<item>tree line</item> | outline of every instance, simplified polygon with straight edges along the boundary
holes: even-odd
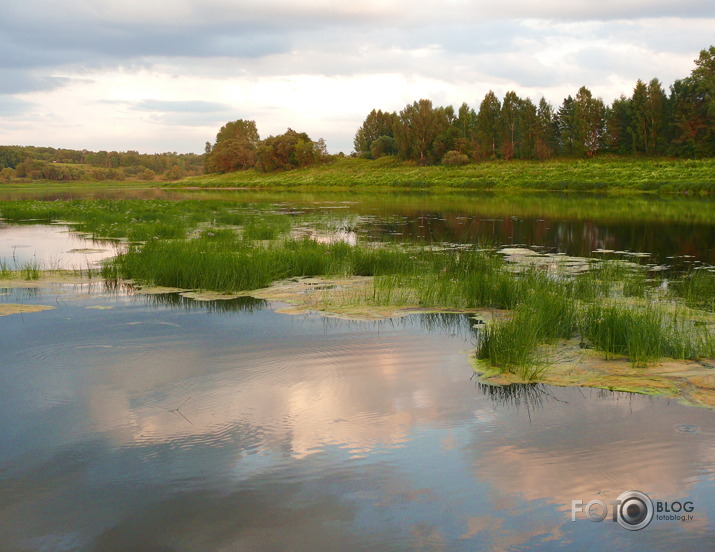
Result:
[[[290,128],[283,134],[260,139],[255,121],[240,119],[226,124],[219,130],[214,144],[207,142],[205,147],[204,170],[208,173],[223,173],[252,168],[265,172],[311,166],[323,162],[329,158],[323,138],[314,141],[304,132],[298,132]]]
[[[543,98],[537,103],[510,90],[501,100],[490,90],[476,110],[463,103],[456,111],[452,106],[436,107],[426,98],[405,106],[399,113],[372,110],[356,133],[354,140],[355,154],[368,158],[393,155],[422,164],[440,163],[455,165],[486,159],[547,159],[555,156],[590,157],[603,152],[620,155],[667,155],[683,157],[715,157],[715,45],[706,50],[702,50],[689,77],[675,81],[668,95],[656,77],[648,82],[638,80],[630,97],[622,95],[608,106],[583,85],[574,96],[568,96],[557,109]]]
[[[123,180],[127,178],[150,180],[161,178],[172,180],[187,176],[202,174],[203,169],[203,155],[191,153],[185,154],[172,153],[142,154],[132,150],[123,152],[113,151],[95,151],[29,146],[0,146],[0,179],[5,180],[19,179],[67,181],[74,180]]]

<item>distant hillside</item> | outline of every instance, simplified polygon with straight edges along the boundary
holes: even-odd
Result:
[[[111,180],[153,180],[157,179],[174,180],[187,176],[196,176],[203,173],[204,155],[168,153],[154,154],[141,154],[136,151],[117,152],[59,149],[48,147],[24,146],[0,146],[0,180],[42,180],[65,181],[88,180],[94,181]]]

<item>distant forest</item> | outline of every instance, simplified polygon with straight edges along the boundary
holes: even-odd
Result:
[[[452,106],[434,107],[430,99],[422,99],[406,106],[398,113],[372,109],[355,134],[353,155],[373,160],[390,154],[403,161],[425,165],[432,164],[459,165],[487,160],[533,159],[542,161],[553,157],[582,158],[604,154],[627,156],[715,157],[715,45],[701,51],[690,76],[676,81],[667,93],[658,79],[637,81],[630,97],[622,95],[608,106],[584,85],[555,108],[542,97],[537,104],[510,91],[501,100],[490,90],[476,110],[464,102],[456,111]],[[30,179],[35,180],[150,180],[159,179],[172,180],[204,173],[222,173],[250,169],[266,172],[282,171],[325,163],[336,157],[328,154],[323,139],[312,140],[306,133],[288,129],[285,133],[260,140],[255,121],[241,119],[227,123],[219,130],[214,143],[206,142],[204,154],[140,154],[136,151],[118,152],[75,150],[28,146],[0,146],[0,180]]]
[[[574,97],[568,96],[557,109],[542,98],[537,105],[511,91],[500,100],[492,91],[488,92],[476,110],[463,103],[456,112],[453,107],[433,107],[431,100],[423,99],[408,105],[397,114],[373,109],[358,130],[354,140],[355,152],[362,157],[373,158],[390,155],[424,164],[440,163],[454,165],[489,159],[547,159],[553,157],[592,157],[601,153],[620,155],[692,157],[715,157],[715,45],[706,50],[702,50],[689,77],[675,81],[667,95],[657,78],[647,83],[638,80],[630,97],[622,95],[610,105],[595,97],[587,87],[581,87]]]
[[[24,146],[0,146],[0,180],[27,179],[32,180],[54,180],[59,181],[82,180],[100,181],[105,180],[121,181],[126,179],[145,180],[153,180],[158,179],[175,180],[185,176],[197,175],[203,173],[203,155],[170,153],[152,154],[141,154],[136,151],[117,152],[59,149],[48,147]]]

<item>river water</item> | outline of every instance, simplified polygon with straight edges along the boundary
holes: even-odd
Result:
[[[474,345],[468,316],[414,316],[377,322],[340,321],[313,314],[296,316],[274,312],[284,305],[251,299],[199,302],[173,294],[141,295],[129,289],[108,289],[98,282],[47,288],[0,289],[0,303],[48,306],[46,311],[0,317],[0,551],[385,550],[710,550],[715,534],[715,417],[712,412],[657,398],[598,390],[540,386],[484,387],[474,380],[468,356]],[[630,532],[610,518],[592,523],[580,512],[572,522],[572,501],[613,500],[629,489],[647,493],[656,509],[688,509],[693,519],[673,520],[659,511],[645,529]],[[376,216],[376,206],[348,207],[358,236],[377,231],[359,217]],[[381,224],[424,227],[403,210]],[[713,224],[693,223],[710,237]],[[708,248],[696,257],[707,260]]]

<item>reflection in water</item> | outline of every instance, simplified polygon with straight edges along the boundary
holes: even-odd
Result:
[[[19,270],[29,263],[37,264],[41,268],[46,269],[85,270],[89,267],[96,268],[101,260],[116,255],[116,243],[89,239],[72,232],[69,226],[40,224],[23,224],[21,225],[0,225],[0,262],[12,270]]]
[[[198,300],[185,297],[178,293],[147,294],[135,296],[150,306],[159,307],[181,308],[187,311],[205,311],[211,313],[228,313],[251,312],[269,307],[269,301],[248,296],[238,297],[230,299],[204,300]]]
[[[554,394],[549,386],[537,383],[525,384],[495,385],[488,385],[480,382],[476,382],[476,387],[498,407],[506,407],[517,408],[524,406],[529,413],[533,410],[542,407],[545,401],[554,400],[559,400]]]
[[[382,323],[347,322],[273,313],[264,302],[236,301],[232,310],[170,294],[156,296],[102,295],[96,288],[92,294],[70,292],[56,297],[45,291],[23,301],[56,304],[55,310],[0,321],[0,550],[410,550],[599,549],[640,550],[703,549],[714,536],[709,517],[715,506],[715,421],[711,412],[644,397],[598,391],[526,385],[501,388],[472,384],[467,352],[473,347],[469,315],[417,315]],[[697,517],[690,525],[655,521],[636,537],[613,523],[570,522],[570,500],[610,499],[633,487],[660,499],[695,501]],[[20,292],[11,289],[3,299],[17,302]]]

